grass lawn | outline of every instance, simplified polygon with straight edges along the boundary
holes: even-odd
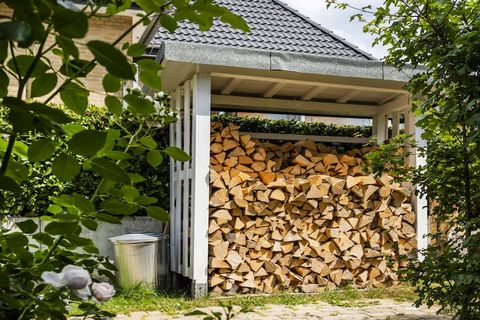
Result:
[[[147,288],[141,287],[133,289],[122,290],[110,301],[102,305],[101,308],[107,311],[118,314],[126,314],[137,311],[160,311],[171,315],[178,314],[183,314],[198,308],[223,305],[232,305],[244,307],[250,309],[273,304],[288,305],[292,306],[320,302],[325,302],[333,305],[351,307],[363,306],[375,303],[374,299],[392,299],[396,301],[414,301],[416,297],[412,288],[404,286],[385,289],[369,289],[361,290],[350,288],[341,289],[315,294],[298,294],[284,293],[272,295],[263,295],[235,296],[227,298],[217,298],[209,297],[193,300],[184,295],[156,292]]]

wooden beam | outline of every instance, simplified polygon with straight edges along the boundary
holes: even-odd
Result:
[[[396,93],[392,94],[390,94],[385,98],[383,100],[379,101],[378,105],[382,105],[400,96],[402,94]]]
[[[355,104],[343,104],[327,102],[321,102],[266,98],[262,98],[238,96],[212,95],[212,105],[228,109],[233,109],[257,112],[273,112],[282,113],[280,112],[311,115],[326,115],[341,116],[364,117],[371,117],[378,113],[379,109],[378,106]]]
[[[241,83],[242,79],[234,78],[230,78],[225,84],[223,88],[221,90],[221,94],[226,95],[227,95],[231,94],[236,87]]]
[[[359,90],[353,90],[336,100],[336,102],[341,103],[345,103],[349,101],[356,96],[362,92]]]
[[[315,86],[311,88],[306,92],[304,94],[300,99],[303,101],[309,101],[316,97],[317,96],[322,92],[324,91],[329,87],[323,86]]]
[[[273,77],[266,77],[250,75],[240,74],[234,74],[218,72],[213,72],[211,77],[228,78],[233,78],[245,80],[261,81],[276,82],[281,82],[289,84],[303,85],[310,86],[325,86],[333,88],[339,88],[356,90],[357,89],[364,91],[378,92],[401,93],[407,93],[407,91],[402,89],[397,89],[385,88],[369,86],[356,85],[344,84],[329,82],[322,82],[298,80],[292,79]]]
[[[247,134],[256,139],[277,140],[299,141],[306,140],[312,140],[318,142],[341,143],[351,143],[364,144],[368,143],[370,139],[368,138],[349,137],[329,136],[304,135],[290,134],[263,133],[240,132],[240,134]]]
[[[410,108],[409,103],[409,98],[406,94],[396,99],[385,104],[379,106],[379,114],[384,115],[390,114],[395,112],[404,111]]]
[[[275,83],[274,83],[264,92],[262,96],[265,98],[271,98],[279,91],[286,86],[286,83],[277,82]]]

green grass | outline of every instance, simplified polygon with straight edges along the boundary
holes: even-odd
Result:
[[[158,292],[144,287],[139,287],[120,291],[115,298],[101,306],[102,309],[113,313],[122,314],[126,314],[137,311],[160,311],[170,315],[179,314],[183,314],[198,308],[225,305],[233,305],[251,309],[274,304],[281,305],[292,306],[323,302],[338,306],[353,307],[360,307],[375,304],[375,299],[391,299],[402,302],[407,301],[414,301],[416,297],[411,287],[400,287],[384,289],[369,289],[361,290],[350,288],[341,289],[315,294],[300,294],[284,293],[272,295],[260,295],[238,296],[226,298],[217,298],[209,297],[193,300],[184,295]]]

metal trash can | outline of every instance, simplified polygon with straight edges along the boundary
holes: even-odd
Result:
[[[109,239],[114,245],[116,261],[117,265],[120,285],[124,287],[133,287],[140,284],[144,284],[153,287],[157,287],[158,283],[158,243],[160,239],[159,235],[145,234],[126,234],[115,237]]]

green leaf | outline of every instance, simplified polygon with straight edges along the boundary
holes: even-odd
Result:
[[[129,202],[133,202],[135,198],[139,196],[140,195],[138,190],[135,187],[127,185],[128,186],[122,186],[121,191],[125,200]]]
[[[51,204],[47,209],[48,212],[54,214],[54,215],[62,213],[63,211],[62,207],[59,206],[54,204]]]
[[[125,184],[130,184],[131,182],[130,178],[126,171],[121,168],[113,162],[104,158],[92,159],[91,163],[93,170],[102,177],[106,179],[114,181]]]
[[[163,161],[163,157],[161,152],[157,150],[150,150],[148,153],[146,158],[148,163],[153,167],[155,168],[159,166]]]
[[[15,58],[16,65],[18,66],[18,71],[22,77],[24,77],[32,64],[34,60],[34,55],[17,55]],[[45,73],[50,68],[42,60],[38,60],[32,73],[31,77],[34,78],[41,75]],[[17,70],[15,66],[14,60],[12,57],[7,63],[8,68],[15,73],[17,73]]]
[[[74,123],[72,124],[66,124],[62,126],[63,131],[64,131],[67,136],[71,137],[77,133],[81,131],[86,130],[83,126],[79,124]]]
[[[141,144],[150,149],[155,149],[157,148],[157,144],[153,138],[148,136],[144,136],[138,140]]]
[[[98,212],[95,215],[97,219],[102,221],[114,224],[121,224],[121,220],[109,214]]]
[[[56,36],[56,42],[67,56],[71,56],[77,59],[79,58],[79,51],[72,39],[60,36]]]
[[[102,83],[103,87],[106,92],[117,92],[120,90],[121,86],[121,79],[112,75],[108,73],[103,77]]]
[[[108,151],[110,152],[103,153],[103,156],[110,158],[108,159],[117,160],[127,160],[132,158],[133,157],[129,154],[124,152],[118,151]]]
[[[36,233],[31,237],[40,243],[45,245],[50,246],[53,244],[54,240],[54,238],[48,234],[46,233],[40,232],[42,233]]]
[[[61,99],[67,107],[79,115],[83,115],[86,110],[88,105],[88,101],[89,91],[83,88],[76,84],[70,84],[60,91],[60,95]]]
[[[140,73],[140,81],[145,85],[153,89],[160,90],[162,87],[162,80],[160,76],[155,72],[147,71],[142,70]]]
[[[45,226],[44,231],[49,234],[54,235],[65,235],[70,234],[75,232],[78,227],[79,227],[77,222],[62,222],[52,221]]]
[[[69,151],[73,152],[73,153],[87,157],[91,157],[104,147],[107,137],[107,133],[103,131],[91,130],[85,130],[75,134],[70,140],[68,144]]]
[[[154,60],[150,59],[143,59],[136,62],[140,70],[152,72],[157,72],[161,70],[162,68],[161,64]]]
[[[127,55],[133,57],[138,57],[143,55],[144,54],[147,47],[145,44],[141,43],[136,43],[131,45],[130,45],[127,50]]]
[[[8,95],[8,91],[9,79],[8,75],[2,70],[0,68],[0,98],[2,98]]]
[[[8,56],[8,48],[9,42],[5,41],[0,41],[0,62],[2,65]]]
[[[1,178],[0,176],[0,190],[11,191],[11,192],[18,193],[22,192],[22,190],[16,182],[11,178],[6,176],[2,176]]]
[[[245,32],[250,32],[250,29],[248,25],[242,17],[238,15],[234,14],[230,12],[226,12],[221,18],[222,21],[228,24],[233,28],[241,30]]]
[[[74,193],[73,196],[73,202],[74,206],[82,212],[84,213],[88,213],[95,212],[95,209],[93,203],[88,199],[80,194]]]
[[[44,161],[48,159],[52,156],[55,151],[56,147],[55,143],[49,139],[40,139],[31,144],[31,145],[28,150],[28,157],[30,161],[35,162],[39,162]]]
[[[84,12],[80,11],[75,11],[67,9],[61,6],[56,6],[55,11],[52,18],[53,25],[58,32],[63,36],[67,38],[84,38],[88,30],[88,19]]]
[[[0,23],[0,41],[11,41],[18,42],[20,47],[27,47],[33,43],[32,30],[31,26],[27,22],[21,21],[11,21],[7,22]]]
[[[92,231],[96,231],[98,227],[98,223],[94,220],[89,218],[83,218],[81,222],[86,228]]]
[[[15,182],[20,183],[27,179],[29,174],[29,170],[26,166],[21,163],[16,161],[10,160],[8,163],[6,173],[5,171],[5,176],[12,178]]]
[[[134,80],[134,74],[132,70],[131,66],[124,54],[119,50],[113,46],[105,42],[94,40],[87,43],[87,46],[95,57],[98,63],[102,65],[106,68],[108,72],[117,77],[124,79]]]
[[[38,228],[38,226],[33,220],[29,219],[24,221],[14,223],[25,233],[26,233],[30,234],[35,232]]]
[[[124,99],[129,105],[130,110],[134,113],[144,115],[149,115],[155,113],[155,109],[152,101],[149,100],[145,98],[143,98],[133,94],[127,94],[124,98]]]
[[[73,60],[68,60],[61,65],[60,72],[64,75],[74,78],[79,78],[88,76],[88,74],[92,71],[96,64],[89,61],[81,59],[71,59]]]
[[[137,204],[145,206],[149,205],[154,204],[158,202],[158,199],[157,199],[153,197],[143,196],[139,196],[134,199],[134,202],[139,203]]]
[[[31,89],[31,93],[30,94],[32,98],[35,97],[39,97],[45,95],[49,93],[56,87],[57,83],[57,75],[53,73],[46,73],[42,75],[37,77],[32,83]]]
[[[19,232],[15,232],[15,233],[4,234],[3,237],[6,241],[8,250],[9,249],[15,249],[25,247],[28,245],[28,239],[23,233]]]
[[[80,165],[75,158],[71,156],[64,153],[59,154],[54,160],[52,164],[52,172],[59,180],[64,181],[68,181],[72,179],[79,174],[81,166]]]
[[[187,161],[191,160],[191,158],[186,152],[181,149],[177,148],[178,147],[168,146],[164,151],[164,152],[175,160],[184,162]]]
[[[122,104],[118,98],[117,97],[108,95],[108,96],[105,97],[105,104],[109,112],[110,112],[115,115],[119,116],[122,112],[123,108]]]
[[[28,106],[33,113],[46,119],[51,122],[59,124],[64,124],[74,121],[70,117],[65,114],[62,110],[48,106],[44,104],[35,102],[28,105]]]
[[[130,173],[128,174],[133,184],[138,183],[146,181],[146,179],[142,176],[138,174],[132,173]]]
[[[137,205],[128,203],[122,201],[111,199],[110,199],[103,202],[100,207],[107,212],[118,215],[129,215],[133,214],[138,211],[139,207]]]
[[[157,206],[151,206],[146,209],[148,216],[149,216],[160,221],[163,221],[168,222],[169,220],[169,216],[167,212],[162,208]]]
[[[173,33],[177,28],[177,21],[172,16],[168,15],[161,15],[160,18],[160,24],[166,29],[170,32]]]

